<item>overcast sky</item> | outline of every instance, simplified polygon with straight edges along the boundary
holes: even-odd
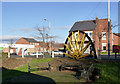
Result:
[[[37,35],[37,31],[35,31],[35,29],[36,23],[40,28],[47,27],[50,21],[51,31],[51,35],[56,36],[58,37],[53,40],[56,40],[56,42],[61,42],[63,43],[67,37],[70,29],[76,21],[91,20],[95,19],[97,16],[100,20],[101,19],[107,18],[108,13],[107,10],[107,2],[68,2],[44,2],[46,3],[40,2],[3,2],[2,5],[2,34],[4,39],[8,39],[12,38],[16,39],[18,36],[18,38],[23,37],[34,37]],[[110,15],[113,26],[114,25],[118,24],[118,2],[112,2],[111,4]],[[114,32],[118,32],[118,27],[117,27],[112,31]],[[45,22],[44,19],[45,17],[48,21]]]

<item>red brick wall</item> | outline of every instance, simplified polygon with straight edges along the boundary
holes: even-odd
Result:
[[[113,35],[113,45],[117,45],[120,44],[120,37],[114,34]]]
[[[93,37],[95,41],[95,45],[96,51],[99,47],[99,40],[98,35],[99,37],[98,32],[101,36],[102,34],[102,32],[106,32],[106,40],[102,40],[102,39],[101,37],[100,50],[102,50],[102,43],[106,43],[106,50],[108,50],[108,19],[97,19],[96,17],[97,26],[95,31],[94,32]],[[112,35],[111,22],[110,23],[110,46],[112,46]]]

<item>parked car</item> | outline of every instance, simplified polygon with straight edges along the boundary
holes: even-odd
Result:
[[[35,52],[30,55],[34,56],[37,55],[37,53]],[[38,52],[38,56],[39,55],[43,55],[43,52]]]
[[[63,53],[64,52],[58,51],[60,55],[63,54]]]
[[[63,54],[63,52],[59,51],[54,51],[54,54],[57,55]]]
[[[18,55],[16,53],[12,53],[9,55]]]
[[[54,51],[55,56],[56,55],[59,55],[59,52],[58,51]]]

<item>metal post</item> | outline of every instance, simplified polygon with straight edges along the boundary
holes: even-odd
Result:
[[[110,0],[108,0],[108,57],[110,60],[110,36],[109,38],[110,34]]]
[[[44,59],[44,54],[45,44],[45,40],[44,36],[46,35],[44,35],[45,29],[43,26],[43,57]]]
[[[49,42],[50,40],[49,47],[49,53],[51,56],[51,37],[50,38]],[[50,21],[49,24],[49,36],[52,36],[51,35],[51,31],[50,26]]]
[[[51,34],[50,23],[46,18],[44,20],[49,22],[49,36],[50,40],[48,41],[50,41],[49,46],[49,53],[51,56],[51,36],[50,38]]]

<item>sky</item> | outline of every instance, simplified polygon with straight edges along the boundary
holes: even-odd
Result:
[[[41,28],[45,27],[48,28],[50,23],[51,33],[51,35],[57,37],[52,40],[54,40],[60,43],[64,43],[69,33],[70,28],[71,28],[76,21],[92,20],[96,18],[97,16],[99,19],[103,19],[108,17],[107,6],[107,2],[3,2],[2,5],[2,36],[4,40],[8,40],[12,38],[17,39],[18,39],[22,37],[30,37],[34,38],[38,36],[39,35],[37,31],[35,30],[36,26],[36,25],[40,27]],[[114,25],[118,24],[118,2],[111,2],[110,12],[110,16],[112,23],[112,25]],[[117,27],[113,29],[113,32],[118,32],[118,27]],[[46,17],[47,21],[44,20]],[[48,31],[48,29],[45,30]]]

